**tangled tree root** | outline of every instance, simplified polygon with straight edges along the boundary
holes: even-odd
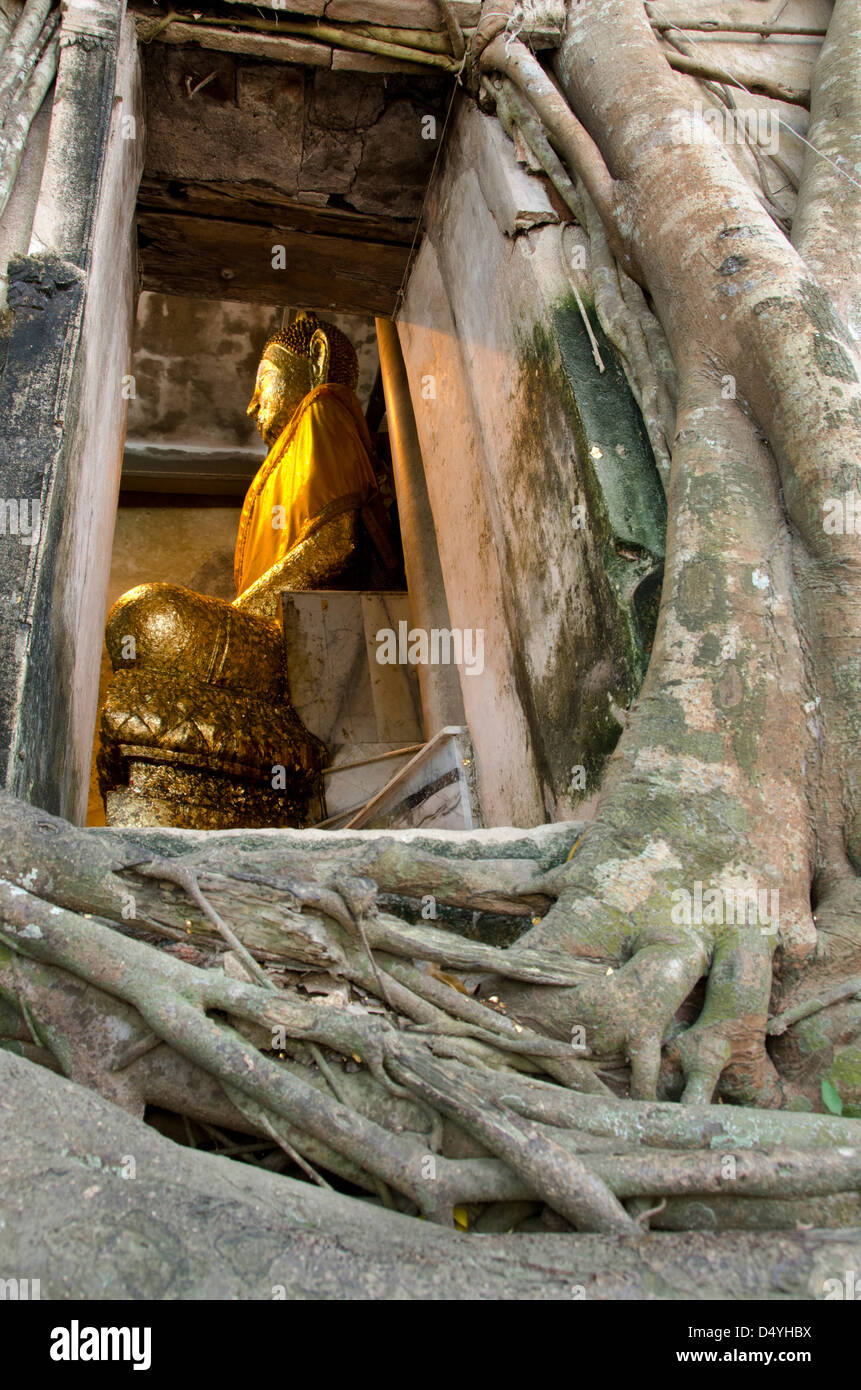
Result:
[[[611,1057],[588,1057],[471,992],[488,978],[536,993],[613,988],[607,965],[549,949],[492,946],[431,924],[413,925],[378,906],[381,889],[418,900],[432,890],[441,902],[528,918],[552,899],[553,874],[534,860],[459,860],[420,852],[397,840],[333,842],[333,851],[301,853],[280,837],[212,836],[199,848],[158,831],[159,856],[149,855],[146,834],[85,832],[7,799],[0,815],[7,833],[0,893],[0,1025],[6,1046],[61,1070],[137,1115],[154,1104],[204,1124],[267,1138],[304,1174],[323,1186],[338,1180],[400,1210],[450,1225],[456,1209],[484,1229],[502,1229],[545,1209],[576,1229],[637,1236],[649,1221],[677,1226],[690,1220],[690,1198],[712,1205],[715,1224],[763,1226],[786,1220],[785,1199],[804,1199],[813,1218],[852,1213],[861,1179],[861,1125],[851,1118],[704,1104],[629,1100],[629,1070]],[[798,1006],[774,1021],[776,1034],[810,1013]],[[845,989],[827,996],[845,1007]]]

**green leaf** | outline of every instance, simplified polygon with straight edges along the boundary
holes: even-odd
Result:
[[[831,1082],[824,1077],[821,1082],[821,1093],[823,1102],[829,1112],[838,1116],[842,1115],[843,1111],[843,1103]]]

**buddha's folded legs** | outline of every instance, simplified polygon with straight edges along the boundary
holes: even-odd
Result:
[[[106,641],[114,672],[101,715],[98,771],[109,824],[192,824],[206,829],[239,825],[302,825],[326,758],[325,747],[304,728],[289,699],[280,626],[221,601],[177,586],[157,583],[139,586],[120,598],[108,617]]]
[[[252,692],[261,698],[283,699],[285,690],[283,646],[278,625],[218,599],[168,584],[154,583],[138,586],[121,597],[109,614],[106,630],[106,642],[114,672],[138,669],[160,671],[223,688]]]

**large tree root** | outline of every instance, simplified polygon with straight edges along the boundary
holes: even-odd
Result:
[[[274,1299],[559,1299],[822,1299],[844,1284],[844,1271],[858,1268],[859,1232],[809,1231],[654,1234],[636,1240],[606,1235],[485,1235],[479,1241],[269,1172],[178,1146],[88,1090],[0,1051],[0,1189],[3,1193],[0,1264],[40,1279],[42,1299],[270,1300]]]
[[[762,1225],[786,1215],[779,1203],[801,1198],[835,1202],[843,1217],[859,1183],[860,1125],[853,1120],[722,1106],[639,1104],[614,1095],[607,1082],[624,1089],[624,1072],[606,1070],[571,1047],[466,992],[488,976],[530,991],[568,993],[606,983],[606,964],[516,946],[502,950],[427,925],[415,926],[376,908],[376,885],[320,855],[297,862],[273,840],[268,851],[246,850],[236,837],[213,837],[206,850],[142,861],[131,837],[100,838],[22,806],[20,844],[7,844],[0,893],[0,1030],[23,1055],[45,1059],[137,1115],[155,1103],[211,1126],[269,1138],[293,1166],[320,1183],[339,1181],[405,1211],[450,1224],[456,1209],[473,1222],[493,1225],[546,1208],[576,1229],[640,1235],[639,1207],[663,1208],[652,1221],[702,1220],[703,1203],[719,1223]],[[441,894],[460,896],[476,865],[449,859],[443,868],[420,855],[409,885],[399,863],[400,887],[421,898],[427,872]],[[551,896],[556,881],[543,864],[516,870],[526,893]],[[327,1003],[327,988],[352,998],[348,1009]],[[121,918],[129,893],[135,901],[135,921]],[[97,915],[70,910],[66,902],[95,907]],[[265,949],[257,915],[266,902]],[[319,998],[302,988],[305,980],[318,982]]]

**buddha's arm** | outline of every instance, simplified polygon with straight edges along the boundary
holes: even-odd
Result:
[[[355,551],[358,531],[358,513],[353,509],[342,512],[322,525],[308,537],[294,545],[288,553],[234,600],[233,607],[270,619],[280,619],[278,594],[283,590],[310,590],[324,588],[341,573]]]

